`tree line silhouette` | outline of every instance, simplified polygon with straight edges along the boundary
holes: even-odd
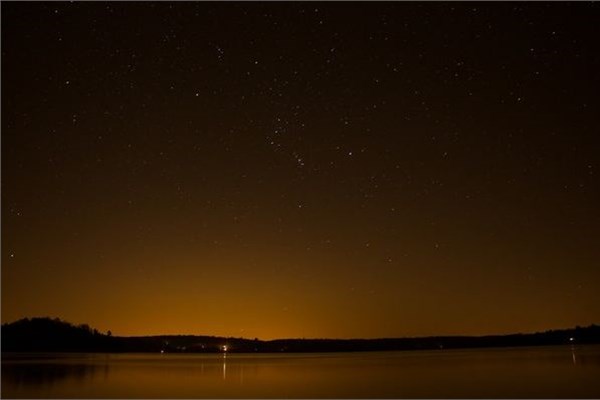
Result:
[[[282,339],[265,341],[257,339],[209,336],[179,335],[124,337],[113,336],[110,331],[102,333],[86,324],[75,325],[57,318],[26,318],[10,323],[3,324],[1,328],[2,352],[171,352],[200,353],[223,352],[226,345],[227,352],[327,352],[421,350],[490,347],[506,347],[600,343],[600,326],[596,325],[559,330],[551,330],[537,333],[481,336],[450,336],[406,338],[358,339]]]

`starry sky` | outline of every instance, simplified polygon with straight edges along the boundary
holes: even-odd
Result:
[[[33,316],[58,317],[122,335],[183,333],[269,338],[290,337],[379,337],[522,332],[600,323],[600,96],[599,5],[592,3],[246,3],[9,3],[2,1],[2,322]]]

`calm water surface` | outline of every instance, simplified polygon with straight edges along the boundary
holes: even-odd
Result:
[[[2,382],[1,394],[3,398],[288,398],[502,398],[600,398],[600,346],[560,346],[556,347],[398,352],[296,354],[207,354],[200,355],[184,354],[3,354],[2,359]]]

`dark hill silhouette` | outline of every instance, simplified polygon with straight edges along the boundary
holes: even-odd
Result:
[[[326,352],[411,350],[525,346],[577,344],[591,344],[600,343],[600,326],[578,327],[573,329],[553,330],[538,333],[482,336],[450,336],[410,338],[356,339],[282,339],[267,341],[227,337],[184,335],[143,336],[139,337],[117,337],[101,333],[85,324],[77,326],[56,318],[28,318],[2,325],[1,332],[2,352],[191,352],[223,352],[223,346],[227,346],[227,352]]]
[[[113,342],[111,336],[102,334],[86,325],[76,326],[58,319],[42,318],[33,318],[31,319],[22,319],[9,324],[2,324],[2,351],[109,351]]]

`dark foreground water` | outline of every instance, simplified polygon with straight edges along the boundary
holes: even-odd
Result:
[[[2,398],[230,398],[440,398],[600,398],[600,346],[561,346],[554,347],[398,352],[303,354],[205,354],[201,355],[147,354],[2,354]]]

